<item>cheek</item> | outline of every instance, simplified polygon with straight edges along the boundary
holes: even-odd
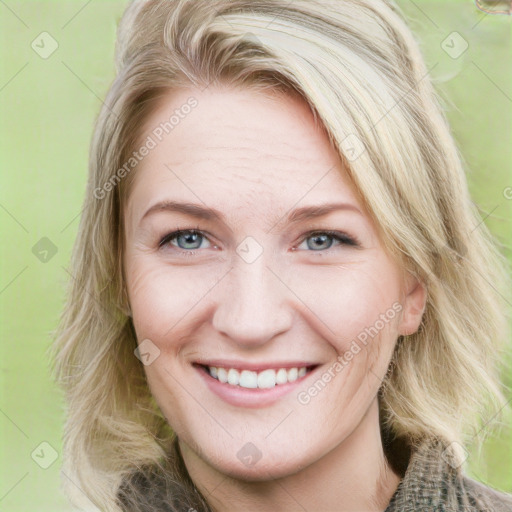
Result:
[[[399,301],[400,295],[400,283],[396,268],[382,261],[365,262],[341,267],[316,267],[296,278],[290,285],[304,301],[310,313],[308,322],[331,347],[332,359],[319,379],[327,384],[328,393],[318,392],[325,385],[319,384],[303,390],[297,398],[301,405],[313,404],[320,411],[331,411],[333,433],[337,425],[346,421],[346,414],[356,417],[362,414],[379,389],[385,376],[398,334],[398,327],[402,306]]]
[[[127,282],[128,294],[133,317],[133,322],[139,339],[148,338],[153,340],[157,343],[170,334],[173,329],[179,329],[179,323],[189,315],[196,315],[201,309],[201,301],[207,296],[208,292],[218,280],[213,272],[198,271],[193,265],[179,268],[163,264],[145,256],[132,258],[127,265]]]
[[[351,348],[351,343],[356,339],[363,348],[367,348],[365,343],[377,338],[396,338],[396,327],[398,315],[393,307],[399,297],[399,284],[396,269],[379,253],[373,258],[336,265],[318,264],[306,264],[272,269],[287,286],[281,307],[299,310],[306,321],[306,329],[318,333],[330,344],[337,354],[342,354]],[[214,314],[220,297],[226,297],[224,287],[230,286],[229,278],[223,279],[226,269],[218,265],[183,265],[179,267],[164,264],[147,255],[137,255],[127,259],[127,284],[135,329],[139,340],[148,338],[154,341],[161,350],[176,352],[179,348],[179,342],[171,343],[172,339],[185,339],[187,332],[197,329],[208,322]],[[283,293],[282,287],[269,288],[269,293]],[[235,288],[228,291],[231,299],[237,292]],[[385,315],[384,326],[380,319]]]
[[[307,307],[313,320],[318,326],[323,325],[326,339],[332,339],[333,345],[342,352],[352,340],[376,323],[379,331],[385,332],[395,330],[398,323],[398,311],[401,307],[399,303],[400,293],[400,285],[396,269],[385,261],[371,260],[347,265],[306,267],[289,279],[290,287]],[[385,327],[378,321],[385,316]]]

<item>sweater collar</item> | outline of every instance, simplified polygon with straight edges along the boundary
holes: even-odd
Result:
[[[411,456],[404,475],[384,512],[415,512],[419,510],[443,510],[456,499],[457,491],[461,481],[461,470],[452,461],[450,447],[436,437],[427,437],[417,444],[415,448],[411,448]]]

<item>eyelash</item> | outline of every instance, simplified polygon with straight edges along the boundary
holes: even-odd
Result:
[[[357,248],[361,247],[359,241],[354,237],[350,236],[345,233],[331,230],[315,230],[307,233],[301,238],[299,245],[306,240],[316,235],[328,235],[340,243],[340,244]],[[208,238],[205,232],[204,232],[198,228],[182,229],[180,228],[163,236],[157,246],[161,249],[172,240],[183,234],[189,233],[196,233],[206,238]],[[188,256],[193,256],[200,251],[199,249],[193,250],[184,250],[174,246],[177,253]],[[306,252],[317,252],[322,253],[330,250],[333,247],[329,247],[328,249],[316,251],[311,250]]]

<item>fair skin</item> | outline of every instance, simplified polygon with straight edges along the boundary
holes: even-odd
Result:
[[[138,165],[124,213],[126,246],[124,257],[127,290],[138,342],[148,339],[161,353],[151,364],[144,366],[151,392],[177,436],[190,477],[215,511],[384,511],[400,480],[386,463],[380,434],[377,392],[386,373],[398,335],[416,332],[425,306],[425,289],[385,252],[378,230],[359,198],[336,151],[330,145],[325,133],[315,126],[311,112],[299,98],[211,85],[207,90],[179,89],[164,99],[146,122],[142,140],[193,95],[199,103]],[[248,389],[218,381],[199,366],[197,362],[244,367],[306,365],[309,372],[288,384],[287,393],[274,394],[281,384],[269,389]],[[345,355],[359,335],[372,325],[380,328],[318,392],[308,392]],[[201,218],[163,208],[147,211],[161,201],[187,202],[218,211],[223,218]],[[321,216],[290,221],[287,217],[299,207],[343,202],[344,207]],[[179,228],[199,233],[163,238]],[[340,240],[324,233],[327,229],[343,234]],[[241,391],[234,399],[227,387]]]

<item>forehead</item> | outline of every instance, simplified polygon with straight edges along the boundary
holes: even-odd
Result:
[[[308,203],[319,203],[334,200],[351,200],[357,205],[356,194],[339,157],[323,128],[315,123],[313,115],[305,101],[296,96],[227,87],[211,86],[203,91],[195,89],[179,89],[164,97],[144,125],[142,140],[151,137],[155,145],[137,166],[127,206],[134,216],[140,216],[150,203],[179,198],[203,203],[221,210],[231,208],[252,208],[253,213],[279,205],[286,210],[306,198]],[[194,108],[184,108],[188,104],[194,104]]]

